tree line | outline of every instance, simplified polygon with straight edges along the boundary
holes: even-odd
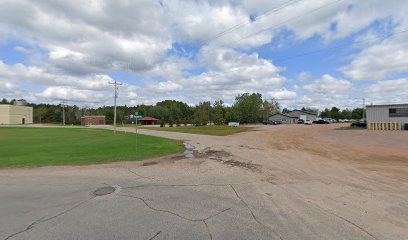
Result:
[[[351,110],[350,109],[346,109],[340,110],[340,109],[336,107],[332,107],[331,109],[326,108],[320,113],[320,117],[325,118],[330,118],[338,120],[341,119],[357,119],[355,120],[362,119],[363,117],[363,113],[366,111],[362,108],[355,108]]]
[[[137,112],[139,115],[158,118],[160,125],[170,124],[169,126],[191,124],[198,126],[210,124],[221,125],[229,122],[252,123],[258,123],[267,120],[269,116],[276,112],[280,112],[281,108],[278,102],[273,99],[267,100],[262,98],[261,93],[244,93],[236,96],[232,106],[227,106],[221,99],[213,102],[206,101],[201,102],[194,106],[190,106],[186,103],[174,100],[166,100],[156,103],[155,105],[117,106],[117,124],[128,124],[135,120],[129,117]],[[93,108],[80,107],[76,105],[65,105],[65,120],[66,124],[80,124],[81,116],[92,115],[105,115],[107,124],[113,124],[114,111],[113,106],[104,106]],[[33,107],[33,117],[34,123],[62,123],[62,105],[48,104],[37,104],[29,103],[28,105]],[[362,116],[362,109],[342,110],[335,107],[331,109],[325,109],[321,114],[321,118],[328,117],[335,119],[360,119]],[[0,103],[5,104],[13,104],[15,99],[10,101],[3,99]],[[315,109],[303,108],[300,110],[311,112],[318,112]],[[284,113],[290,111],[285,108],[281,111]]]
[[[272,112],[280,110],[279,104],[274,100],[263,100],[262,95],[258,93],[244,93],[236,96],[234,104],[230,106],[225,105],[221,99],[214,102],[206,101],[201,102],[195,106],[190,106],[186,103],[174,100],[166,100],[159,102],[154,105],[121,106],[117,106],[117,123],[130,123],[135,120],[129,117],[137,111],[139,115],[153,117],[159,119],[161,125],[168,124],[171,126],[176,125],[193,124],[198,126],[210,124],[222,125],[231,121],[245,123],[256,123],[267,119]],[[75,105],[65,105],[65,120],[67,124],[80,124],[81,116],[90,115],[105,115],[107,124],[113,123],[114,111],[113,106],[103,106],[95,108],[86,108]],[[28,106],[33,106],[33,119],[35,123],[53,123],[62,122],[62,105],[48,104],[38,104],[28,103]],[[5,104],[14,104],[15,99],[10,101],[3,99],[0,103]]]

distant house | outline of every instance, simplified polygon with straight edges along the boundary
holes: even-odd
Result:
[[[286,114],[293,117],[297,117],[299,119],[307,120],[316,121],[317,117],[317,114],[315,113],[308,112],[300,110],[294,110],[289,112]]]
[[[98,116],[85,116],[81,117],[81,125],[105,125],[105,116],[100,115]]]
[[[285,124],[292,124],[297,123],[298,118],[293,116],[287,115],[289,114],[280,113],[276,113],[272,115],[269,118],[270,121],[279,121]]]
[[[317,114],[304,111],[300,110],[294,110],[287,113],[276,113],[270,116],[269,119],[271,121],[280,121],[285,124],[296,124],[299,119],[305,120],[309,120],[314,121],[317,119]]]
[[[159,119],[158,119],[151,117],[144,117],[140,119],[137,120],[139,121],[141,125],[154,125],[158,123]]]

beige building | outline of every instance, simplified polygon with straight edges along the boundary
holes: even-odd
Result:
[[[33,122],[33,108],[31,107],[26,106],[10,105],[0,105],[0,124],[32,124]]]

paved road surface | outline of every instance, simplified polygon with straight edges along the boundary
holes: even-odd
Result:
[[[48,167],[32,169],[0,170],[0,239],[147,239],[318,239],[408,239],[408,182],[407,135],[403,133],[386,133],[387,140],[380,141],[381,136],[378,132],[338,131],[329,126],[262,126],[253,131],[225,137],[205,136],[142,130],[141,133],[184,140],[195,147],[195,158],[185,158],[182,154],[140,162],[129,162],[77,167]],[[103,196],[96,196],[92,193],[99,188],[109,186],[116,188],[113,193]],[[345,146],[350,139],[361,140],[357,149],[336,147]]]

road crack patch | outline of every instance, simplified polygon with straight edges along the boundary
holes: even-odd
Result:
[[[155,234],[155,235],[150,238],[149,239],[149,240],[153,240],[155,238],[159,235],[160,235],[162,231],[160,229],[160,231]]]
[[[14,233],[6,237],[4,240],[8,240],[18,235],[28,231],[31,229],[32,229],[37,225],[49,221],[65,214],[79,207],[89,201],[95,198],[96,197],[92,197],[88,199],[77,204],[72,207],[53,216],[47,218],[43,217],[35,221],[28,225],[25,229]]]
[[[251,214],[253,219],[259,224],[264,227],[266,228],[279,237],[279,239],[283,240],[283,238],[273,229],[263,223],[258,219],[249,206],[238,193],[232,184],[230,186],[231,188],[234,192],[237,198],[244,204]]]
[[[152,180],[156,180],[156,179],[152,177],[148,177],[140,174],[134,171],[129,168],[128,167],[128,171],[133,174],[139,177],[140,178],[148,179]]]
[[[154,211],[162,212],[170,214],[178,217],[185,220],[193,222],[198,222],[206,220],[208,220],[221,214],[231,209],[232,208],[227,208],[213,215],[211,215],[208,217],[201,219],[193,219],[183,216],[179,214],[178,213],[163,209],[156,208],[149,204],[148,201],[141,197],[134,196],[130,195],[122,194],[117,194],[120,196],[137,199],[144,203],[148,208]]]

